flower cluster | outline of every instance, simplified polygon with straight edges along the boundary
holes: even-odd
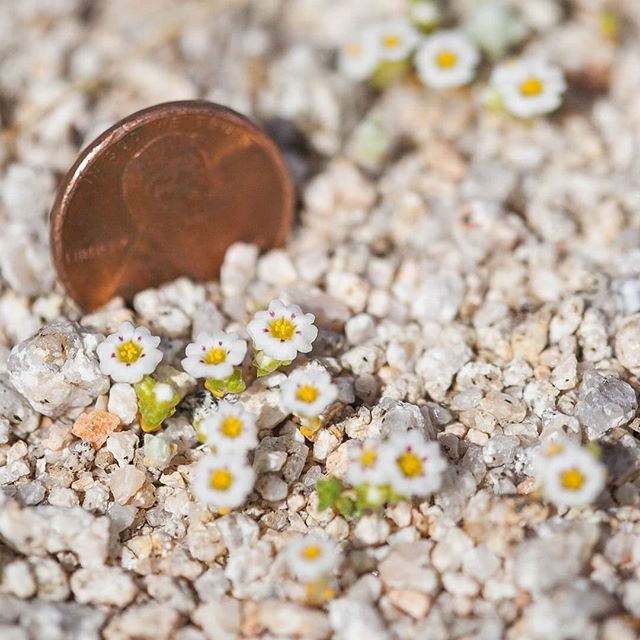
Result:
[[[241,394],[246,388],[241,369],[248,349],[248,343],[237,334],[222,331],[210,334],[200,333],[194,341],[186,346],[182,367],[192,378],[205,378],[205,388],[211,393],[208,409],[193,422],[200,439],[210,450],[198,463],[194,475],[193,491],[199,500],[219,510],[231,509],[243,504],[253,487],[256,475],[247,461],[247,453],[258,445],[255,417],[238,401],[231,402],[222,398],[231,394]],[[101,370],[116,382],[133,384],[138,402],[138,420],[143,431],[147,432],[145,439],[145,456],[149,463],[159,467],[164,466],[176,452],[176,446],[161,434],[154,436],[149,434],[160,429],[163,421],[174,413],[183,395],[170,375],[154,373],[163,358],[159,338],[151,335],[148,329],[125,322],[99,345],[97,350]],[[254,361],[257,376],[265,375],[291,363],[299,353],[309,353],[318,333],[313,315],[302,311],[299,306],[273,300],[265,311],[258,311],[246,327],[253,344]],[[281,404],[300,421],[301,431],[306,437],[313,438],[321,423],[320,416],[337,397],[337,388],[326,371],[318,368],[296,369],[281,384]]]
[[[560,437],[539,448],[535,461],[536,471],[545,499],[559,507],[581,507],[592,503],[603,490],[606,479],[606,469],[597,457],[598,451],[593,447],[582,447],[565,437]]]
[[[480,46],[493,56],[503,52],[523,35],[522,25],[503,7],[496,6],[488,12],[486,7],[481,11],[474,11],[466,30],[460,29],[432,31],[438,22],[438,14],[433,3],[423,1],[412,4],[411,19],[397,18],[384,23],[372,23],[343,46],[339,55],[339,68],[344,75],[358,81],[370,80],[374,85],[383,85],[407,72],[413,67],[419,79],[425,86],[438,90],[454,89],[466,86],[474,80],[481,59]],[[501,107],[516,117],[525,118],[552,112],[560,106],[566,86],[562,72],[557,68],[533,57],[498,64],[491,75],[488,103],[494,108]],[[496,25],[505,32],[503,40],[496,49],[488,45],[499,41],[496,37],[485,38],[487,29]]]
[[[221,399],[214,411],[207,415],[198,425],[199,438],[209,447],[210,452],[198,462],[194,475],[193,492],[200,501],[219,511],[223,511],[235,508],[243,504],[253,488],[255,480],[255,473],[247,461],[247,453],[258,445],[257,430],[253,414],[247,410],[241,402],[231,403]]]
[[[364,510],[378,508],[387,502],[414,496],[426,496],[438,490],[442,481],[442,475],[447,465],[436,442],[427,441],[422,433],[417,430],[410,430],[405,432],[396,432],[385,440],[371,439],[350,442],[345,480],[354,489],[344,491],[340,482],[334,478],[318,482],[319,508],[323,509],[332,506],[345,515],[358,515]]]
[[[333,596],[333,590],[332,586],[333,575],[340,562],[341,557],[335,543],[325,535],[313,532],[308,534],[297,536],[283,549],[281,553],[290,574],[307,585],[307,595],[310,601],[319,604]]]

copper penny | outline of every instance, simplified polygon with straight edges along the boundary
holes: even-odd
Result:
[[[294,201],[292,184],[284,161],[274,142],[248,119],[224,107],[202,101],[164,103],[132,114],[106,131],[84,150],[63,180],[51,213],[51,233],[54,262],[60,278],[72,298],[87,312],[120,295],[129,301],[136,292],[185,275],[197,280],[216,279],[227,247],[238,240],[257,244],[262,250],[283,244],[292,222]]]

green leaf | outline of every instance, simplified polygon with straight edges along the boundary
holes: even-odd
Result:
[[[325,480],[317,480],[316,487],[318,494],[318,509],[321,511],[333,506],[336,502],[340,495],[342,488],[341,481],[337,478],[332,476]]]
[[[246,385],[243,380],[241,369],[235,369],[232,375],[225,379],[217,380],[208,377],[205,382],[205,388],[209,390],[215,397],[223,397],[230,393],[235,394],[240,393],[246,389]]]
[[[354,515],[356,511],[356,504],[349,497],[345,495],[340,495],[337,499],[335,503],[336,510],[342,515],[346,517],[350,517]]]
[[[150,376],[145,376],[142,381],[138,382],[134,386],[138,400],[138,404],[140,416],[140,424],[143,431],[150,432],[158,430],[164,420],[174,414],[177,405],[181,399],[180,395],[173,385],[169,383],[160,383]],[[167,385],[173,393],[167,400],[161,395],[158,398],[158,391]]]

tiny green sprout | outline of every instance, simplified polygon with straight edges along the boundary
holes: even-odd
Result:
[[[331,475],[327,480],[317,480],[316,487],[318,495],[318,509],[322,511],[334,506],[342,491],[342,485],[339,479]]]
[[[591,442],[586,443],[584,447],[596,460],[601,460],[603,452],[602,447],[598,443],[594,441],[589,441]]]
[[[172,384],[164,382],[159,382],[150,376],[145,376],[142,380],[134,385],[138,401],[140,423],[141,427],[144,432],[151,432],[156,431],[160,428],[163,421],[174,413],[177,405],[181,399],[180,395]]]
[[[252,363],[257,371],[257,377],[263,377],[275,371],[281,367],[288,367],[292,362],[292,360],[277,360],[267,355],[262,351],[256,350],[254,353],[254,357]]]
[[[612,10],[605,9],[600,12],[600,29],[603,36],[608,41],[616,43],[619,38],[620,21],[617,15]]]
[[[411,69],[411,62],[408,57],[401,60],[386,60],[380,63],[370,80],[371,85],[376,89],[382,89],[406,77],[409,73]]]

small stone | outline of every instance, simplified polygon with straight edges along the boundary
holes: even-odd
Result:
[[[23,477],[30,475],[31,471],[29,464],[22,460],[18,460],[1,467],[0,468],[0,486],[10,484]]]
[[[399,590],[392,590],[388,592],[387,596],[389,600],[395,607],[411,616],[415,619],[420,619],[424,617],[431,607],[432,599],[429,595],[421,592],[407,589],[401,589]]]
[[[442,576],[443,585],[445,590],[455,596],[468,597],[472,597],[478,594],[479,590],[479,585],[471,578],[461,573],[445,572]]]
[[[20,560],[16,560],[6,565],[2,573],[2,590],[23,599],[32,597],[36,593],[37,585],[29,565],[26,561]]]
[[[560,390],[567,390],[575,388],[577,384],[577,357],[573,354],[569,354],[561,359],[553,369],[550,380],[555,387]]]
[[[96,450],[102,447],[111,433],[115,431],[120,425],[120,421],[118,417],[106,411],[91,411],[93,412],[81,414],[75,421],[71,432],[82,440],[90,443]]]
[[[376,332],[374,319],[368,313],[361,313],[353,316],[346,321],[345,328],[345,333],[348,343],[355,346],[363,344],[374,337]]]
[[[493,435],[487,442],[483,449],[483,458],[488,467],[496,467],[508,464],[512,461],[520,444],[519,440],[516,436],[498,435]]]
[[[432,320],[445,323],[452,321],[456,316],[464,298],[464,282],[459,274],[454,271],[444,271],[438,274],[429,275],[421,280],[418,290],[411,293],[413,317],[423,321]]]
[[[109,412],[117,416],[124,425],[131,424],[136,419],[138,411],[137,399],[134,387],[126,383],[116,383],[111,386],[107,408]]]
[[[192,614],[192,620],[203,629],[205,637],[211,640],[234,640],[240,636],[240,625],[241,621],[240,602],[227,596],[222,596],[215,601],[211,601],[205,604],[201,604]]]
[[[593,370],[586,370],[579,388],[578,401],[576,405],[576,416],[581,424],[585,426],[590,439],[598,438],[613,428],[628,423],[634,416],[638,406],[635,391],[630,385],[614,376],[604,376]]]
[[[54,417],[86,407],[96,398],[107,391],[109,387],[109,380],[100,370],[95,349],[102,339],[101,335],[87,331],[77,323],[61,320],[47,325],[35,336],[17,345],[13,348],[9,357],[8,368],[12,384],[29,402],[34,409],[45,415]]]
[[[170,441],[165,434],[161,434],[155,435],[147,433],[144,437],[144,464],[151,467],[156,467],[162,469],[167,466],[178,451],[178,446]]]
[[[32,432],[37,428],[40,421],[40,417],[23,397],[18,393],[9,380],[7,376],[4,374],[0,376],[0,414],[9,425],[12,431],[19,436],[25,436]]]
[[[99,567],[90,569],[78,569],[71,577],[70,586],[77,601],[84,604],[89,603],[103,605],[113,605],[121,608],[132,602],[138,592],[138,588],[129,574],[117,567]]]
[[[468,550],[464,553],[462,567],[465,574],[470,576],[482,584],[495,575],[500,567],[500,560],[490,549],[483,545]]]
[[[258,255],[258,247],[254,245],[239,242],[230,246],[226,251],[223,263],[220,270],[220,276],[221,288],[224,295],[230,297],[235,295],[242,294],[253,278],[255,274],[256,266]]]
[[[113,618],[103,632],[105,640],[118,640],[126,638],[135,638],[139,640],[171,640],[174,636],[180,621],[180,614],[173,608],[153,602],[129,607],[119,616]]]
[[[360,640],[364,638],[368,640],[389,640],[389,634],[376,608],[370,604],[361,600],[353,598],[338,598],[331,601],[328,606],[330,623],[336,637],[344,638],[344,640]]]
[[[390,527],[386,520],[376,515],[368,515],[362,517],[358,522],[354,530],[355,538],[365,544],[372,545],[384,543],[390,531]]]
[[[287,496],[288,492],[288,485],[278,475],[271,473],[260,475],[256,482],[255,488],[262,497],[265,500],[273,502],[284,500]]]
[[[34,558],[30,560],[36,579],[38,588],[37,593],[38,598],[49,601],[63,601],[68,598],[70,591],[67,575],[59,563],[49,558]]]
[[[430,565],[429,553],[433,544],[426,541],[417,541],[415,542],[405,543],[394,546],[389,554],[379,565],[380,578],[386,587],[390,589],[409,589],[435,595],[440,585],[436,571]]]
[[[133,459],[138,441],[138,435],[129,431],[111,433],[106,442],[107,449],[112,453],[118,464],[122,466],[131,462]]]
[[[615,354],[620,363],[636,375],[640,372],[640,315],[636,315],[627,319],[618,330],[615,337]]]
[[[231,551],[245,547],[250,547],[256,544],[258,540],[260,531],[259,526],[256,522],[244,514],[237,513],[233,513],[224,516],[215,521],[216,527],[219,531],[225,545]]]
[[[109,478],[109,487],[116,501],[121,504],[126,504],[144,484],[146,476],[144,472],[132,465],[125,465],[112,472]]]
[[[261,623],[271,633],[277,636],[290,636],[314,640],[319,640],[330,637],[331,631],[328,619],[323,611],[302,606],[289,602],[269,599],[258,603],[258,617]]]
[[[294,283],[298,280],[296,269],[287,252],[281,249],[274,249],[266,253],[258,259],[257,268],[257,273],[259,280],[273,285],[284,286]]]

